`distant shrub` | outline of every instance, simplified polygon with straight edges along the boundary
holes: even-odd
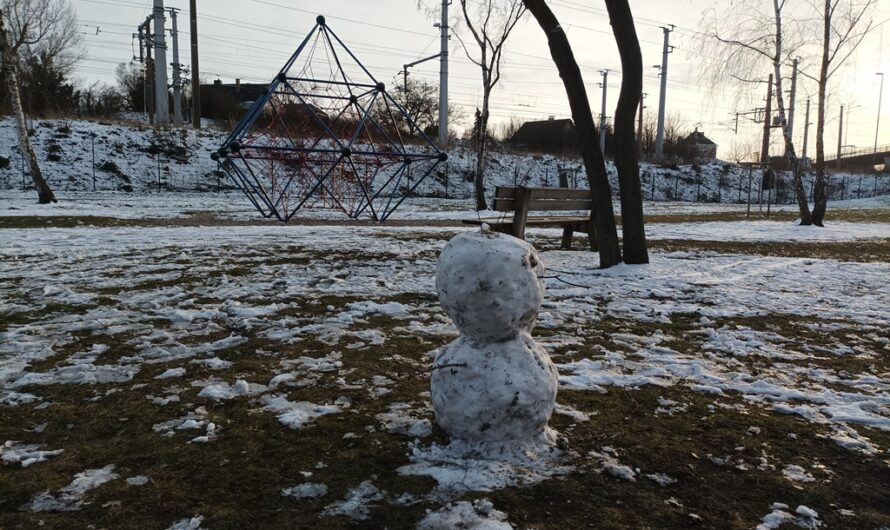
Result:
[[[96,168],[102,171],[114,175],[118,177],[127,185],[131,184],[131,179],[127,175],[122,172],[115,162],[108,160],[106,160]]]

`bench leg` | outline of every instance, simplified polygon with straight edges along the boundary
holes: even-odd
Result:
[[[569,226],[565,226],[563,231],[561,245],[561,249],[566,250],[570,250],[571,248],[573,233],[574,232],[573,227]]]

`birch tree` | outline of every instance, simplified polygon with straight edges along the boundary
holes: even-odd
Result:
[[[878,0],[809,0],[808,5],[818,14],[802,11],[808,4],[794,4],[795,12],[791,13],[787,0],[769,0],[770,8],[765,11],[761,9],[764,4],[761,0],[744,0],[733,3],[718,16],[714,11],[706,18],[705,49],[712,51],[702,68],[714,81],[728,83],[743,87],[763,82],[756,77],[765,70],[771,72],[775,79],[774,94],[785,151],[793,176],[793,186],[799,209],[801,224],[822,226],[827,205],[827,195],[825,187],[824,148],[825,99],[831,77],[855,51],[864,38],[874,28],[869,17]],[[803,65],[820,61],[820,72],[816,75],[809,74],[805,67],[798,71],[800,75],[816,83],[819,90],[816,142],[817,146],[816,178],[813,195],[814,207],[810,210],[802,180],[802,166],[792,139],[784,88],[792,58],[800,58]],[[815,22],[822,40],[816,46],[811,36],[816,30]]]
[[[487,210],[484,183],[488,137],[488,124],[490,113],[490,94],[501,78],[501,62],[506,41],[511,33],[526,12],[522,0],[460,0],[461,13],[466,27],[477,49],[471,51],[466,39],[457,32],[455,33],[468,59],[480,68],[482,80],[482,104],[480,112],[479,126],[476,131],[477,140],[476,151],[477,158],[475,170],[475,193],[477,210]]]
[[[56,202],[56,198],[43,175],[28,135],[28,128],[22,105],[19,72],[25,55],[44,57],[53,61],[58,66],[72,65],[77,58],[76,48],[79,42],[75,12],[67,0],[1,0],[0,5],[0,75],[5,80],[10,92],[10,104],[18,131],[20,152],[27,162],[31,177],[38,192],[38,199],[41,204]]]
[[[826,106],[826,95],[831,78],[851,56],[874,26],[869,17],[877,0],[868,0],[857,2],[850,0],[822,0],[811,4],[815,10],[821,14],[822,32],[821,60],[819,73],[815,80],[818,86],[816,133],[816,174],[813,193],[814,202],[813,223],[818,226],[822,226],[827,206],[827,195],[825,181],[825,156],[824,137]]]
[[[793,175],[793,187],[797,201],[802,225],[812,225],[812,218],[802,180],[802,167],[795,148],[787,115],[784,92],[784,81],[786,77],[790,58],[799,55],[804,45],[800,22],[795,19],[786,20],[786,0],[771,0],[769,9],[762,9],[764,3],[760,0],[744,0],[734,3],[718,17],[713,13],[713,19],[708,20],[710,29],[705,32],[706,48],[715,50],[704,69],[716,83],[731,83],[737,86],[752,86],[759,91],[761,80],[756,76],[765,70],[773,74],[776,106],[784,144],[784,151]],[[771,120],[772,116],[765,116],[764,120]],[[769,153],[763,153],[762,157],[766,159]]]

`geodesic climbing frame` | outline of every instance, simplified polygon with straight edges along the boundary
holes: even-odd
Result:
[[[448,157],[433,142],[327,25],[323,16],[318,16],[314,27],[271,83],[266,88],[212,158],[219,161],[233,182],[265,217],[274,217],[286,223],[299,209],[316,207],[339,208],[351,218],[364,216],[383,221]]]

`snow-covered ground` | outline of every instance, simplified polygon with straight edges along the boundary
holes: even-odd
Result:
[[[381,526],[397,513],[403,527],[437,528],[471,523],[483,528],[539,527],[547,520],[529,507],[549,494],[516,486],[579,487],[559,494],[575,503],[553,509],[565,518],[602,497],[614,517],[634,517],[635,526],[661,526],[659,517],[673,517],[670,527],[698,519],[713,527],[733,517],[751,526],[772,521],[844,521],[849,527],[875,527],[889,516],[875,501],[890,444],[890,337],[890,264],[690,252],[652,253],[652,264],[597,270],[594,253],[543,251],[547,292],[535,334],[552,355],[561,376],[555,425],[572,448],[548,473],[517,462],[457,460],[443,453],[430,406],[428,372],[434,351],[457,335],[434,297],[435,262],[444,240],[463,228],[290,226],[0,229],[0,313],[7,315],[0,337],[0,433],[3,461],[16,476],[13,497],[29,522],[60,511],[98,521],[109,507],[158,526],[213,525],[230,517],[214,503],[270,507],[252,515],[258,521],[279,521],[276,514],[296,512],[323,527],[342,517]],[[652,238],[780,240],[797,238],[801,229],[788,223],[756,221],[741,223],[692,223],[650,226]],[[818,237],[836,241],[889,237],[886,225],[838,224]],[[746,491],[730,508],[699,502],[716,488],[727,496]],[[176,510],[151,511],[144,500],[160,491]],[[131,454],[128,445],[156,448],[156,457]],[[502,489],[494,503],[479,497]],[[662,445],[645,437],[659,431]],[[207,483],[228,483],[221,493]],[[666,445],[676,435],[679,452]]]

